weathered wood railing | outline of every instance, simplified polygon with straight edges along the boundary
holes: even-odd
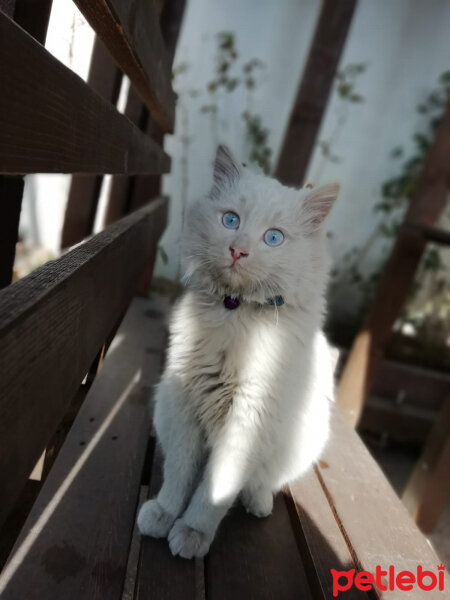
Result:
[[[5,212],[8,222],[3,224],[10,261],[17,235],[18,213],[23,185],[20,175],[39,172],[92,174],[157,175],[169,171],[170,160],[161,147],[162,133],[173,131],[175,102],[170,73],[171,53],[166,50],[159,24],[160,4],[154,0],[141,0],[133,3],[133,11],[127,2],[116,0],[97,2],[78,0],[77,4],[120,67],[129,77],[138,95],[161,132],[155,141],[76,75],[52,56],[39,42],[44,40],[51,2],[29,5],[27,13],[24,0],[0,0],[0,173],[4,174],[0,190],[14,190],[15,214]],[[158,240],[166,225],[167,199],[159,198],[124,218],[57,260],[50,262],[0,293],[0,526],[5,520],[93,362],[123,314],[147,265],[155,256]],[[43,16],[40,34],[30,29],[28,33],[13,19],[23,13]],[[90,198],[98,202],[99,185]],[[74,197],[82,204],[82,193]],[[83,227],[86,235],[93,231]]]

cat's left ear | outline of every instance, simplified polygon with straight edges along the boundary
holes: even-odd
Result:
[[[221,188],[224,188],[237,182],[241,175],[241,166],[235,159],[228,148],[223,145],[219,145],[217,151],[214,163],[214,170],[213,174],[214,178],[214,183]]]
[[[332,207],[338,195],[340,186],[337,184],[329,184],[311,190],[303,201],[301,209],[301,216],[302,224],[308,233],[312,233],[320,228]]]

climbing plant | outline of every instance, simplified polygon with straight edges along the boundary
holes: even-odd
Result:
[[[203,89],[192,88],[191,67],[188,61],[181,61],[173,68],[173,85],[178,97],[178,107],[177,136],[181,145],[180,162],[180,191],[181,219],[183,224],[189,193],[189,178],[191,146],[194,138],[191,126],[192,112],[198,109],[202,115],[209,116],[211,127],[211,135],[214,147],[223,141],[222,136],[228,125],[221,113],[221,108],[235,90],[240,89],[246,91],[241,113],[244,151],[244,160],[259,166],[267,174],[270,170],[270,160],[272,152],[269,143],[269,130],[265,125],[262,117],[255,109],[255,93],[266,71],[266,65],[259,59],[254,57],[244,62],[240,58],[234,33],[227,31],[221,31],[214,36],[213,73]],[[158,249],[160,258],[166,265],[169,261],[169,255],[161,244]]]
[[[244,88],[246,93],[246,106],[241,114],[244,124],[244,129],[246,160],[259,166],[267,174],[270,170],[270,159],[272,152],[268,142],[269,131],[263,122],[262,116],[254,110],[254,92],[260,83],[261,77],[266,69],[266,65],[259,59],[254,57],[242,64],[239,60],[239,52],[237,48],[234,32],[224,31],[218,33],[216,37],[217,43],[213,78],[207,83],[206,89],[209,96],[208,101],[200,107],[201,113],[210,115],[212,128],[212,135],[216,146],[220,140],[220,105],[225,96],[240,88]]]
[[[354,105],[363,103],[365,100],[364,96],[358,91],[357,87],[359,78],[365,73],[368,65],[365,63],[351,63],[339,69],[336,75],[334,84],[337,103],[334,123],[330,128],[330,133],[328,137],[317,142],[317,148],[319,152],[319,159],[315,162],[316,166],[309,179],[315,182],[321,182],[323,170],[327,162],[337,163],[341,162],[341,157],[335,152],[335,147],[342,133],[350,115],[350,108]]]
[[[402,146],[395,147],[391,153],[392,160],[399,165],[397,172],[380,185],[380,201],[374,206],[374,211],[378,217],[378,223],[363,246],[350,249],[344,256],[339,267],[332,271],[331,294],[343,287],[354,286],[356,292],[362,293],[361,314],[365,312],[379,280],[393,239],[396,235],[406,209],[415,193],[428,151],[433,141],[436,129],[441,119],[450,95],[450,71],[441,74],[434,89],[430,91],[418,105],[416,109],[421,118],[421,128],[412,134],[413,149],[407,156]],[[445,332],[447,328],[441,326],[450,320],[450,283],[445,277],[445,265],[442,255],[442,249],[430,244],[425,252],[417,273],[410,295],[396,324],[396,332],[404,330],[422,334],[416,337],[430,339],[427,330],[431,328],[437,333],[436,320],[441,323],[440,330]],[[367,273],[366,260],[375,246],[380,240],[384,240],[382,260],[373,272]]]

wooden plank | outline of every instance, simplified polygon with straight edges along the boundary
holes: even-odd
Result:
[[[357,423],[360,417],[366,396],[372,385],[383,354],[384,346],[391,334],[393,325],[407,297],[427,241],[416,228],[409,227],[409,223],[419,223],[430,227],[435,224],[446,205],[448,195],[450,168],[448,157],[450,153],[450,99],[443,118],[437,129],[435,139],[428,153],[416,191],[407,211],[404,221],[405,225],[399,232],[361,331],[356,337],[340,381],[338,393],[339,402],[353,424]]]
[[[10,17],[13,17],[15,6],[16,0],[0,0],[0,10]]]
[[[341,530],[322,487],[317,478],[313,468],[297,481],[290,485],[286,495],[286,499],[298,547],[304,561],[306,571],[315,599],[330,600],[333,596],[331,569],[342,571],[358,567],[357,561],[351,554],[346,542],[344,534]],[[350,600],[367,599],[367,595],[363,592],[354,587],[346,592],[345,599]],[[320,469],[328,468],[325,462],[320,461]]]
[[[410,223],[408,226],[419,230],[419,231],[424,237],[428,242],[433,242],[440,245],[450,245],[450,231],[440,228],[436,227],[432,227],[414,223]]]
[[[74,0],[98,35],[103,41],[115,59],[130,79],[155,120],[164,131],[173,132],[175,105],[175,95],[172,89],[170,64],[159,27],[159,17],[154,0],[135,0],[131,10],[128,0],[102,0],[95,2],[88,0]]]
[[[364,432],[370,431],[385,436],[389,436],[389,439],[410,444],[422,444],[429,433],[436,416],[436,411],[411,405],[404,403],[399,404],[392,400],[378,397],[371,394],[366,402],[365,409],[357,430]]]
[[[339,60],[345,43],[356,5],[356,0],[324,0],[318,20],[308,57],[286,131],[275,172],[275,177],[285,184],[298,186],[302,184],[315,143],[331,90]]]
[[[172,64],[183,19],[185,12],[186,0],[166,0],[162,9],[161,16],[161,29],[165,45],[169,58],[170,63]]]
[[[145,204],[151,199],[159,195],[161,187],[161,177],[157,175],[144,175],[129,177],[117,175],[113,179],[111,186],[105,218],[104,224],[108,225],[129,212],[137,209]],[[145,107],[133,89],[130,86],[125,111],[125,115],[142,130],[146,132],[149,136],[162,146],[163,142],[163,136],[161,132],[155,129],[154,123],[151,120]]]
[[[450,374],[430,368],[383,357],[376,374],[373,386],[372,393],[377,396],[381,396],[398,404],[406,403],[412,406],[433,411],[439,410],[442,404],[442,399],[450,392]],[[347,350],[339,348],[339,359],[335,375],[339,378],[349,354]]]
[[[362,442],[338,407],[333,406],[329,441],[322,456],[322,462],[328,466],[318,471],[318,477],[347,541],[347,545],[351,550],[352,556],[356,556],[362,568],[374,574],[378,564],[385,570],[392,564],[397,573],[405,569],[417,574],[418,565],[437,574],[437,566],[441,562],[412,519]],[[433,590],[432,594],[433,598],[450,598],[450,575],[445,575],[445,591]],[[424,599],[423,591],[416,586],[407,594],[408,600]],[[389,600],[402,600],[405,596],[405,592],[397,589],[388,593]]]
[[[170,160],[160,148],[85,84],[80,78],[65,67],[4,14],[0,12],[0,83],[3,91],[0,97],[0,126],[2,133],[0,140],[0,173],[49,172],[146,173],[156,173],[169,170]]]
[[[440,409],[443,399],[450,391],[450,374],[434,370],[392,360],[383,359],[374,382],[374,392],[378,395],[393,398],[400,402],[404,402],[416,407],[436,411]]]
[[[74,245],[92,234],[95,220],[96,214],[103,178],[101,175],[91,175],[87,176],[76,175],[72,180],[70,188],[65,213],[61,241],[61,248],[64,249]]]
[[[144,461],[150,429],[149,396],[160,371],[162,350],[166,336],[163,319],[151,317],[156,306],[147,300],[135,300],[108,353],[101,371],[95,380],[22,532],[7,566],[0,578],[0,594],[3,600],[82,599],[117,600],[121,598]],[[152,353],[146,351],[151,343]]]
[[[163,9],[165,4],[165,0],[155,0],[156,10],[159,16],[160,15]]]
[[[121,176],[114,176],[112,184],[105,219],[105,224],[110,224],[125,214],[140,207],[150,199],[160,194],[161,188],[161,176],[147,176],[142,176],[128,178]],[[160,5],[162,10],[161,21],[161,29],[168,54],[170,63],[172,63],[180,30],[185,7],[185,0],[168,0]],[[163,133],[152,119],[131,86],[130,87],[125,111],[125,115],[142,130],[146,130],[147,134],[162,146],[163,142]]]
[[[136,178],[117,175],[112,180],[104,222],[105,226],[109,225],[130,211],[130,201],[134,184]],[[144,106],[132,87],[130,86],[128,93],[125,111],[125,116],[142,130],[145,130],[148,114]]]
[[[46,39],[52,4],[53,0],[15,0],[14,20],[26,31],[36,39],[39,43],[44,44]]]
[[[20,215],[23,191],[23,179],[18,177],[0,176],[0,197],[2,201],[2,218],[0,224],[0,288],[7,286],[11,283],[15,256],[16,244],[18,240]],[[9,16],[15,18],[16,22],[39,42],[44,44],[46,36],[52,0],[3,0],[0,4],[0,8]]]
[[[11,284],[15,257],[16,244],[18,239],[19,224],[21,209],[23,188],[24,186],[23,178],[17,177],[0,176],[0,195],[1,207],[0,230],[0,289]]]
[[[442,512],[450,498],[450,399],[447,399],[437,417],[418,461],[410,478],[402,497],[403,502],[415,519],[421,530],[427,533],[431,533],[436,525]]]
[[[273,514],[269,518],[261,519],[248,515],[242,506],[237,506],[223,522],[205,560],[207,600],[272,600],[300,598],[306,600],[314,597],[310,589],[301,557],[298,551],[287,508],[282,495],[280,493],[275,499]]]
[[[135,600],[135,592],[139,558],[141,546],[141,536],[136,521],[135,522],[128,555],[127,568],[124,585],[122,596],[122,600]],[[138,514],[140,508],[146,500],[148,495],[148,486],[141,485],[139,494],[137,514]],[[147,459],[149,448],[147,448]]]
[[[186,4],[186,0],[166,0],[162,8],[161,19],[161,30],[169,59],[170,65],[172,65]],[[131,191],[129,205],[129,210],[135,210],[146,204],[149,199],[159,196],[162,188],[162,179],[161,175],[141,175],[134,178]],[[141,120],[142,123],[141,128],[145,130],[149,136],[162,146],[164,139],[164,133],[148,113],[145,118]]]
[[[166,223],[167,200],[161,199],[129,216],[57,260],[50,262],[0,293],[0,446],[0,523],[4,520],[16,497],[57,426],[101,346],[134,292],[137,280],[153,252]]]
[[[73,175],[66,208],[61,241],[61,247],[66,248],[75,244],[92,234],[103,177],[101,175],[85,176]],[[122,80],[122,74],[106,49],[102,41],[96,36],[93,50],[88,80],[90,87],[106,100],[116,106]]]
[[[153,598],[160,600],[169,600],[181,598],[185,600],[201,600],[196,597],[196,587],[199,583],[196,579],[199,573],[196,569],[195,561],[188,561],[179,557],[173,557],[171,553],[166,539],[156,539],[148,537],[143,537],[135,593],[135,600],[146,600]],[[149,488],[149,497],[155,497],[160,488],[162,483],[162,454],[160,448],[156,446],[153,458],[151,476]]]
[[[433,532],[450,499],[450,438],[447,437],[440,454],[434,464],[432,469],[432,473],[428,480],[423,493],[420,504],[416,512],[416,521],[421,530],[427,533]]]

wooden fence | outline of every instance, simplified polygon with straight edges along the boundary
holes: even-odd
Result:
[[[170,169],[170,160],[161,147],[163,134],[174,130],[175,95],[171,86],[171,60],[184,2],[168,0],[161,17],[162,3],[155,0],[137,0],[131,4],[125,0],[75,1],[97,34],[88,84],[53,57],[43,46],[51,7],[50,0],[0,0],[0,174],[0,191],[3,200],[0,227],[0,306],[0,525],[4,521],[89,370],[121,318],[147,265],[153,260],[167,220],[167,198],[156,198],[142,207],[158,191],[160,175]],[[62,246],[70,245],[91,234],[103,173],[115,175],[107,222],[120,220],[57,260],[52,261],[13,285],[9,286],[16,244],[24,174],[33,173],[74,173],[63,232]],[[132,80],[126,116],[115,107],[123,72]],[[132,192],[140,181],[139,202],[134,199]],[[132,105],[138,118],[129,118]]]

